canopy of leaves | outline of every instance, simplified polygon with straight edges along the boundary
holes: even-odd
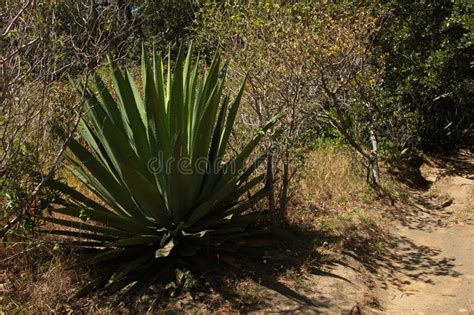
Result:
[[[391,12],[380,32],[378,39],[378,47],[386,62],[384,92],[385,101],[397,117],[400,112],[412,113],[411,123],[413,127],[409,127],[413,135],[411,146],[430,151],[439,151],[466,145],[473,140],[469,133],[473,131],[474,111],[472,104],[474,87],[472,79],[473,34],[474,22],[472,1],[458,0],[425,1],[392,0],[383,2],[382,6]]]

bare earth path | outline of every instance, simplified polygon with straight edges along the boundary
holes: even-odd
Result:
[[[472,154],[465,154],[443,161],[444,165],[432,165],[422,169],[423,175],[429,180],[434,182],[429,192],[415,193],[415,206],[411,209],[397,209],[401,212],[398,216],[402,224],[392,227],[391,238],[387,245],[387,254],[377,260],[379,295],[382,301],[383,314],[474,314],[474,222],[473,218],[474,206],[474,160]],[[447,203],[433,197],[433,189],[438,194],[448,199]]]
[[[342,260],[328,269],[332,276],[322,273],[308,273],[298,281],[285,282],[280,280],[274,283],[279,286],[265,286],[258,289],[265,304],[257,308],[251,313],[262,314],[266,313],[309,314],[430,314],[465,314],[474,315],[474,153],[464,152],[448,159],[435,159],[422,167],[422,175],[432,183],[429,190],[412,190],[410,200],[402,205],[398,204],[386,214],[389,224],[382,247],[377,253],[369,251],[364,256],[364,250],[353,251],[345,250]]]

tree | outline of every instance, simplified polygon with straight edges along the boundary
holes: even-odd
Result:
[[[472,57],[474,50],[472,44],[473,25],[472,6],[470,1],[459,0],[425,1],[388,0],[381,3],[382,8],[390,12],[377,36],[378,54],[385,59],[385,71],[383,89],[385,108],[391,111],[391,115],[400,117],[402,113],[406,119],[402,119],[403,124],[398,125],[399,129],[408,128],[412,136],[404,139],[402,145],[394,145],[398,150],[407,149],[412,150],[441,151],[472,144],[469,134],[473,131],[474,111],[472,104],[473,95],[472,72]],[[389,144],[398,141],[393,138],[383,140]]]
[[[203,7],[200,17],[200,36],[208,43],[223,50],[232,61],[231,66],[237,74],[248,77],[247,90],[252,111],[246,112],[249,117],[245,121],[260,124],[272,115],[285,111],[281,132],[267,143],[268,147],[278,144],[276,156],[275,178],[281,180],[278,196],[280,209],[285,210],[288,199],[288,189],[291,180],[297,173],[297,154],[308,142],[308,133],[313,134],[320,126],[309,126],[309,117],[318,117],[319,124],[330,125],[336,128],[344,139],[365,159],[374,183],[379,184],[377,137],[377,124],[382,119],[376,94],[380,87],[380,73],[372,66],[371,55],[372,41],[379,24],[379,16],[367,7],[343,1],[337,4],[326,4],[309,2],[239,3],[211,4]]]
[[[281,5],[277,3],[261,2],[256,3],[248,2],[236,3],[224,2],[219,4],[209,3],[201,8],[197,30],[197,36],[205,46],[221,50],[226,58],[230,60],[230,77],[235,78],[247,77],[247,83],[245,87],[248,96],[245,108],[240,118],[243,124],[252,127],[264,125],[267,120],[276,115],[285,114],[280,122],[280,129],[267,139],[261,151],[268,151],[267,160],[268,168],[267,181],[270,186],[274,183],[274,191],[269,197],[269,205],[272,210],[278,209],[284,214],[290,195],[290,182],[297,173],[298,155],[305,135],[304,119],[306,115],[302,109],[306,106],[307,82],[307,72],[305,68],[304,55],[299,51],[304,29],[297,25],[302,23],[300,12],[306,10],[304,5]],[[242,133],[238,137],[246,137]]]
[[[60,163],[67,139],[58,139],[51,131],[51,126],[62,126],[71,136],[80,115],[79,104],[81,100],[75,97],[67,83],[67,76],[86,79],[88,72],[100,65],[106,53],[112,51],[119,58],[123,58],[125,48],[134,47],[134,42],[128,42],[129,36],[137,31],[139,14],[131,15],[131,3],[116,2],[40,1],[25,0],[23,1],[6,1],[0,9],[1,30],[0,37],[0,72],[1,76],[0,111],[0,192],[0,200],[6,210],[0,216],[0,222],[7,221],[5,228],[0,230],[1,237],[27,213],[31,205],[41,199],[41,192],[46,182],[50,179]]]
[[[366,162],[368,173],[367,180],[378,186],[380,182],[380,177],[378,157],[378,132],[377,127],[383,119],[388,118],[384,114],[378,96],[382,82],[382,72],[373,66],[373,40],[383,15],[383,10],[376,13],[364,6],[344,2],[338,5],[328,5],[323,8],[321,13],[305,19],[310,21],[304,33],[308,34],[304,43],[308,66],[312,73],[312,78],[310,82],[310,100],[316,106],[314,114],[334,127],[347,142]]]

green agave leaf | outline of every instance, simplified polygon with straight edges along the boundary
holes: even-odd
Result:
[[[263,174],[254,178],[245,184],[238,188],[229,189],[227,194],[218,201],[213,207],[210,212],[213,213],[220,209],[224,209],[228,208],[232,205],[239,204],[241,197],[247,192],[252,190],[256,186],[261,183],[265,176]]]
[[[256,147],[259,143],[262,138],[268,130],[276,124],[278,118],[274,118],[268,122],[260,131],[242,150],[236,157],[223,168],[222,173],[224,174],[220,181],[218,182],[218,186],[225,184],[227,182],[235,175],[230,168],[231,165],[235,169],[240,170],[243,166],[245,162]]]
[[[162,152],[164,160],[168,159],[171,155],[171,151],[169,135],[169,130],[166,117],[166,108],[163,89],[162,66],[161,58],[157,61],[154,56],[154,68],[159,67],[155,70],[155,74],[152,73],[148,60],[148,56],[145,50],[143,50],[142,70],[144,91],[144,101],[148,122],[148,128],[149,138],[152,134],[156,142],[150,141],[151,147],[151,152],[155,158],[160,150]]]
[[[88,239],[103,242],[101,243],[106,244],[107,242],[117,240],[117,238],[112,236],[107,235],[95,234],[91,233],[79,232],[67,230],[39,230],[38,232],[42,233],[53,234],[64,236],[73,237],[81,239]]]
[[[217,158],[222,159],[224,155],[230,136],[235,120],[239,107],[242,96],[244,91],[245,81],[244,81],[235,99],[230,108],[230,110],[226,120],[226,125],[225,130],[220,140],[218,153]]]
[[[186,143],[185,120],[185,113],[184,94],[183,69],[184,65],[183,65],[185,56],[182,44],[179,49],[178,56],[175,63],[171,84],[171,88],[169,101],[169,113],[170,133],[173,135],[178,135],[179,139],[182,139],[176,144],[182,147],[182,143]]]
[[[127,217],[121,217],[115,214],[108,212],[84,208],[73,208],[61,208],[53,209],[53,212],[75,217],[80,219],[84,217],[101,224],[119,229],[121,230],[139,234],[140,233],[144,233],[147,231],[155,231],[157,227],[147,226],[143,222],[134,220]]]
[[[69,148],[77,159],[82,163],[80,165],[70,160],[69,162],[72,171],[77,175],[81,173],[78,177],[82,178],[84,183],[89,186],[93,186],[95,192],[99,192],[101,196],[105,197],[105,201],[114,204],[119,204],[122,208],[116,207],[113,208],[119,211],[125,211],[131,215],[140,216],[139,210],[138,210],[129,197],[130,195],[124,186],[115,179],[113,175],[87,150],[75,140],[72,138],[69,144]],[[87,168],[87,173],[83,170]]]
[[[146,133],[144,117],[144,110],[141,104],[136,104],[139,97],[138,92],[128,72],[123,76],[116,63],[112,61],[109,56],[110,70],[111,68],[112,78],[119,101],[122,118],[125,122],[130,140],[132,141],[138,154],[145,160],[150,157],[149,150],[149,146]]]
[[[94,232],[102,234],[106,236],[131,237],[132,233],[111,228],[86,224],[82,222],[65,220],[51,217],[42,217],[41,219],[46,221],[67,227],[75,228],[81,230],[85,230]]]
[[[104,165],[107,169],[114,177],[118,181],[120,181],[120,177],[118,172],[114,165],[112,160],[109,157],[105,148],[102,144],[101,140],[88,125],[83,119],[79,124],[78,129],[82,137],[88,145],[92,148],[95,153],[99,158],[102,165]],[[101,135],[101,136],[103,140],[103,136]]]
[[[218,156],[219,144],[223,134],[224,122],[228,102],[228,98],[225,97],[222,105],[214,132],[212,137],[211,146],[209,154],[209,161],[208,170],[210,173],[215,172],[214,169],[219,169],[221,165],[221,161]],[[204,178],[203,187],[200,192],[202,196],[208,196],[215,184],[219,177],[213,174]],[[202,180],[200,177],[199,180],[194,183],[195,187],[200,188]],[[199,196],[199,191],[195,191],[197,192],[196,196]]]
[[[209,202],[204,202],[198,207],[196,209],[192,214],[186,221],[185,228],[190,227],[201,218],[205,216],[211,209],[211,204],[207,203]]]
[[[136,236],[128,238],[125,238],[109,243],[108,246],[113,247],[127,247],[139,245],[147,245],[159,243],[162,238],[162,235],[139,235],[141,236]]]
[[[135,294],[145,287],[155,282],[163,284],[169,283],[173,278],[174,273],[174,269],[171,263],[167,263],[161,266],[152,265],[141,272],[139,276],[130,277],[130,279],[125,278],[122,285],[119,285],[124,288],[121,292],[121,297],[117,300],[121,300],[127,295],[131,295]],[[129,286],[125,286],[126,284],[130,284]]]
[[[193,227],[190,231],[192,235],[192,231],[206,231],[207,229],[212,230],[214,226],[222,224],[228,224],[230,223],[233,216],[233,214],[228,215],[224,215],[220,213],[217,215],[212,217],[206,218],[206,220],[201,224],[194,226]]]
[[[228,98],[229,97],[225,96],[221,107],[215,128],[214,127],[212,138],[210,150],[209,157],[210,164],[213,165],[217,161],[220,141],[223,136],[224,132],[225,125],[224,124],[225,116],[227,109],[228,102]]]
[[[182,150],[187,150],[180,146],[179,135],[174,142],[174,148],[172,156],[173,162],[169,170],[167,190],[169,208],[175,224],[178,224],[186,213],[188,202],[189,204],[189,182],[187,182],[188,176],[183,171],[187,172],[189,168],[180,168],[179,161],[186,159],[189,161],[187,153],[183,154]]]
[[[242,203],[241,203],[234,207],[224,212],[227,214],[232,214],[237,215],[242,213],[250,208],[263,198],[267,196],[269,194],[270,190],[269,188],[264,188],[258,192],[248,200]]]
[[[75,292],[72,296],[70,296],[68,300],[70,301],[76,298],[80,298],[86,295],[96,289],[101,288],[107,283],[112,274],[113,273],[105,273],[107,274],[101,276],[94,280],[89,282],[88,284],[84,286],[79,290]]]
[[[117,281],[123,278],[133,271],[137,268],[150,261],[153,257],[152,253],[147,253],[143,255],[142,255],[136,259],[125,265],[112,275],[108,281],[109,285],[113,284]]]
[[[239,180],[240,183],[247,181],[247,180],[260,165],[266,160],[267,156],[266,154],[263,154],[252,163],[244,172],[240,177]]]
[[[171,252],[175,246],[176,245],[176,241],[173,239],[171,239],[166,245],[155,251],[155,258],[163,258],[169,256]]]
[[[101,78],[98,74],[94,74],[95,87],[101,99],[101,102],[98,102],[102,107],[107,114],[107,116],[111,118],[114,124],[125,134],[127,133],[127,129],[125,129],[124,123],[122,119],[121,113],[120,113],[118,104],[116,103],[105,84]]]
[[[171,219],[168,213],[163,199],[159,191],[156,187],[137,171],[131,167],[122,166],[122,172],[127,178],[127,183],[130,190],[135,199],[143,211],[143,213],[157,221],[162,227],[169,227],[171,223]]]
[[[84,259],[81,260],[71,267],[81,267],[93,264],[105,263],[106,262],[115,261],[116,259],[136,254],[136,253],[140,252],[140,248],[123,248],[119,249],[115,249],[102,252],[90,258]]]
[[[108,209],[89,198],[84,195],[75,189],[59,181],[53,179],[48,182],[48,186],[59,191],[64,194],[68,196],[78,203],[82,204],[90,208],[100,211],[109,211]]]
[[[224,85],[223,84],[223,80],[219,80],[216,85],[213,89],[203,108],[203,111],[198,120],[196,126],[194,142],[193,147],[193,160],[207,158],[209,153],[212,134],[214,127],[216,118],[218,111],[218,107]]]
[[[110,207],[112,208],[115,213],[119,213],[124,216],[134,216],[135,213],[137,213],[136,218],[146,222],[146,218],[139,213],[135,208],[135,206],[127,194],[120,194],[113,196],[111,193],[115,193],[113,189],[108,190],[93,176],[89,172],[85,170],[81,164],[73,159],[68,155],[66,155],[66,158],[68,165],[65,167],[91,191]],[[118,200],[115,199],[115,196],[117,196]],[[128,211],[123,210],[128,208]]]
[[[158,107],[158,112],[160,113],[160,118],[164,118],[168,116],[166,116],[167,108],[166,110],[167,103],[165,87],[163,69],[163,62],[162,57],[158,55],[155,51],[153,54],[153,69],[154,85],[158,99],[158,103],[154,105]],[[163,124],[160,124],[164,130],[167,130],[169,137],[169,127],[166,120],[164,120]],[[164,112],[164,116],[161,116],[163,114]]]

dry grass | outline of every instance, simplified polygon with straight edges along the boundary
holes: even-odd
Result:
[[[64,267],[66,259],[61,253],[56,251],[52,245],[42,240],[34,241],[21,241],[8,243],[4,243],[0,249],[0,274],[2,274],[0,282],[0,313],[11,314],[20,313],[53,313],[60,310],[65,310],[63,306],[75,282],[77,282],[77,277],[72,271],[67,271]]]
[[[342,233],[357,226],[367,224],[374,225],[379,219],[378,210],[379,204],[377,195],[371,187],[365,181],[364,167],[354,156],[353,152],[348,147],[337,145],[322,146],[308,155],[303,176],[298,184],[299,190],[293,201],[293,206],[289,211],[288,218],[291,224],[298,226],[305,226],[311,229],[319,229],[335,231]]]
[[[308,231],[313,231],[313,250],[322,255],[338,255],[348,248],[352,249],[357,248],[365,253],[361,254],[375,253],[383,249],[384,239],[386,233],[387,221],[386,210],[392,208],[392,203],[406,203],[409,198],[409,193],[405,186],[401,184],[389,175],[387,170],[382,164],[382,187],[376,192],[366,181],[365,169],[358,160],[354,158],[354,152],[345,146],[337,145],[330,145],[320,147],[309,154],[303,177],[297,185],[300,189],[287,216],[290,225]],[[308,265],[314,262],[308,261]]]
[[[99,294],[78,300],[68,301],[74,292],[88,281],[89,275],[88,271],[81,269],[69,269],[74,253],[67,249],[59,247],[53,242],[44,238],[39,238],[35,241],[0,244],[0,314],[76,314],[79,310],[79,314],[124,314],[129,313],[123,305],[113,308],[108,300],[104,300]]]
[[[311,203],[317,204],[321,208],[330,208],[336,205],[343,205],[351,201],[357,196],[366,192],[368,188],[363,179],[363,168],[360,162],[355,159],[353,153],[348,148],[341,146],[323,146],[308,155],[304,174],[299,186],[301,187],[301,196]]]

